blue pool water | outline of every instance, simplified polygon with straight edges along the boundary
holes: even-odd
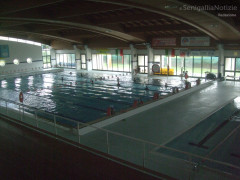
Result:
[[[109,106],[113,106],[116,112],[132,107],[134,100],[141,100],[145,102],[152,100],[154,93],[157,92],[163,96],[171,93],[171,87],[166,87],[160,83],[156,83],[156,80],[146,81],[139,79],[134,83],[129,75],[125,74],[118,75],[121,86],[117,87],[117,75],[107,74],[101,76],[92,74],[83,74],[74,72],[64,71],[65,72],[52,73],[29,76],[10,78],[1,81],[0,97],[14,101],[19,103],[19,92],[22,91],[24,95],[24,104],[41,110],[59,115],[83,122],[89,122],[106,116],[107,109]],[[147,92],[144,88],[148,86],[149,90]]]

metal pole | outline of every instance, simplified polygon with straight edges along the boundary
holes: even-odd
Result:
[[[80,138],[79,127],[79,123],[77,123],[77,128],[78,138],[78,142],[80,145]]]
[[[107,133],[107,152],[109,155],[109,143],[108,130]]]
[[[54,121],[55,133],[57,136],[57,132],[56,121],[56,116],[54,114]]]
[[[8,114],[7,101],[5,101],[6,107],[6,114]]]
[[[20,119],[22,122],[22,118],[21,107],[19,103],[19,109]]]
[[[21,121],[21,115],[20,108],[20,104],[19,107],[19,111],[20,119]]]
[[[143,167],[145,167],[145,143],[143,143]]]
[[[24,118],[24,107],[22,103],[23,114],[22,112],[23,116],[22,121]]]
[[[35,115],[36,125],[38,128],[38,122],[36,110],[35,109]]]

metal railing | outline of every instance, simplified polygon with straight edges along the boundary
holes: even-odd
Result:
[[[237,179],[236,175],[239,175],[240,167],[227,163],[179,150],[143,140],[125,135],[119,133],[104,129],[85,123],[80,122],[44,111],[19,103],[13,101],[0,98],[0,113],[14,119],[44,130],[74,142],[91,148],[107,154],[155,171],[164,174],[180,179],[191,179],[195,176],[211,179]],[[81,136],[79,132],[82,127],[90,127],[96,129],[95,131]],[[240,129],[239,125],[235,130]]]

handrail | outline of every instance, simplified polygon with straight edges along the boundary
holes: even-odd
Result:
[[[118,136],[127,138],[135,141],[138,142],[155,146],[159,148],[161,148],[169,150],[193,157],[202,159],[203,160],[207,160],[211,162],[215,162],[216,163],[234,168],[240,170],[240,167],[234,165],[229,163],[223,162],[198,155],[187,152],[169,147],[144,140],[132,137],[116,132],[115,132],[105,129],[98,127],[93,126],[95,125],[90,125],[86,123],[80,122],[75,120],[51,113],[41,110],[39,110],[36,108],[10,100],[6,100],[6,99],[0,97],[0,100],[7,102],[9,102],[17,105],[24,106],[28,108],[32,109],[57,117],[65,119],[65,120],[86,126],[103,131],[107,133],[113,134]],[[237,95],[235,98],[234,98],[227,102],[229,103],[230,102],[237,97]],[[224,105],[222,105],[221,108],[218,108],[218,110],[224,107]],[[208,117],[212,115],[213,113],[212,111]]]

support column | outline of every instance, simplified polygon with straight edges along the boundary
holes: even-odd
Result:
[[[131,74],[134,75],[135,73],[135,69],[137,69],[137,52],[133,45],[131,44],[130,43],[131,57]]]
[[[222,77],[224,74],[224,49],[223,44],[218,44],[219,58],[218,69],[218,73],[221,73]]]
[[[50,45],[50,49],[51,61],[52,68],[56,68],[57,66],[56,56],[56,52],[55,49],[53,49]]]
[[[92,69],[92,56],[91,49],[87,47],[89,46],[85,45],[84,46],[86,53],[87,67],[87,71],[91,71]]]
[[[147,47],[148,55],[148,76],[151,75],[152,75],[152,71],[153,59],[154,58],[153,55],[153,49],[152,49],[150,44],[147,44],[146,47]]]
[[[76,69],[77,70],[81,70],[81,62],[80,53],[80,49],[78,49],[76,45],[72,46],[74,47],[75,55]]]

